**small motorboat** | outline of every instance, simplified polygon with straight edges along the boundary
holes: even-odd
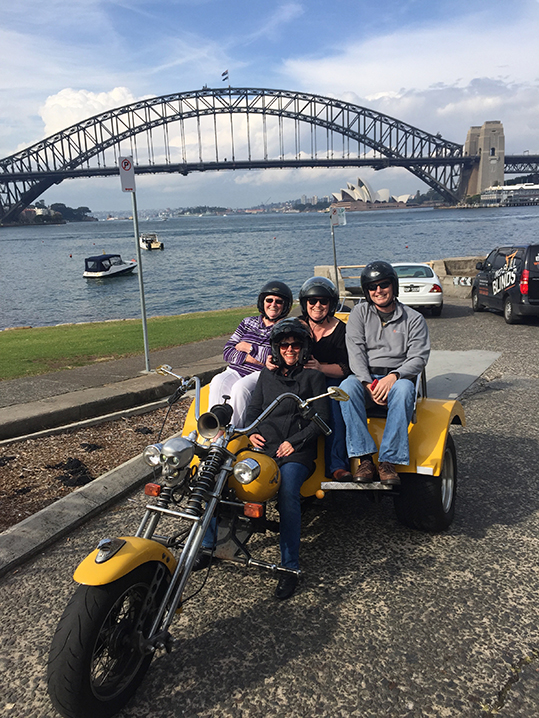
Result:
[[[134,260],[123,261],[119,254],[103,254],[101,255],[85,258],[85,270],[83,274],[83,278],[100,278],[125,275],[130,273],[137,267],[137,262]]]
[[[143,233],[139,235],[139,244],[142,249],[151,250],[164,250],[164,243],[159,240],[157,234],[153,233]]]

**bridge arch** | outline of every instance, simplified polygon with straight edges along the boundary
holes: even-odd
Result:
[[[15,154],[0,160],[0,222],[9,222],[52,185],[68,178],[118,174],[118,156],[133,155],[137,174],[175,172],[186,174],[195,171],[288,167],[374,167],[403,166],[450,201],[456,201],[464,190],[466,166],[471,167],[473,158],[463,156],[462,146],[370,109],[335,99],[307,93],[257,88],[205,88],[195,91],[165,95],[140,101],[101,113],[65,129]]]

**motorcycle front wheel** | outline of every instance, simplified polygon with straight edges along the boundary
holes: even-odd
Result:
[[[51,700],[58,712],[66,718],[108,718],[118,712],[133,695],[149,667],[153,656],[139,650],[139,630],[146,636],[156,614],[170,576],[161,564],[149,563],[139,567],[112,583],[99,586],[80,586],[67,606],[58,626],[51,645],[48,666],[48,689]],[[156,570],[164,576],[151,597],[150,590],[155,584]]]

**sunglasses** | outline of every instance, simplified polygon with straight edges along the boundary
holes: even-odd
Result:
[[[265,303],[270,304],[274,303],[277,305],[282,305],[284,304],[284,300],[280,298],[266,297],[265,299]]]
[[[327,306],[329,303],[329,298],[325,297],[308,297],[307,300],[310,306],[314,306],[318,303],[323,306]]]
[[[378,288],[384,290],[390,287],[392,283],[391,283],[390,279],[382,282],[374,283],[368,285],[368,289],[370,292],[374,292]]]
[[[281,342],[279,345],[280,349],[291,349],[295,351],[299,351],[302,347],[301,343],[297,342]]]

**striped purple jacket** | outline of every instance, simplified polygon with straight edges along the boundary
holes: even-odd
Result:
[[[254,364],[246,363],[246,352],[242,352],[235,349],[235,345],[242,340],[252,344],[251,356],[264,365],[270,353],[270,343],[269,339],[273,325],[267,326],[264,323],[261,315],[257,316],[247,317],[241,321],[238,327],[225,345],[223,353],[223,357],[229,364],[230,368],[234,369],[240,376],[245,376],[256,371],[260,371],[263,367]]]

